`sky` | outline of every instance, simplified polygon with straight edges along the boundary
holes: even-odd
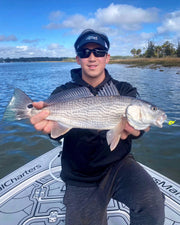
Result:
[[[112,56],[119,55],[124,56],[131,55],[130,51],[134,48],[144,51],[147,47],[148,41],[153,41],[155,45],[161,45],[166,41],[170,41],[176,48],[180,37],[180,0],[93,0],[89,1],[85,0],[7,0],[0,0],[0,58],[39,57],[75,57],[75,53],[73,45],[79,34],[85,29],[90,28],[106,34],[110,40],[111,46],[109,52]]]

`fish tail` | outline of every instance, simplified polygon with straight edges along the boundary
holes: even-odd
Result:
[[[14,92],[14,94],[9,103],[4,114],[3,119],[11,121],[15,120],[19,120],[23,119],[30,118],[30,109],[33,108],[32,101],[22,90],[16,88]]]

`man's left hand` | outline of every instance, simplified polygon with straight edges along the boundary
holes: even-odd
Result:
[[[124,140],[125,139],[130,135],[132,135],[136,137],[138,137],[140,135],[140,131],[135,129],[127,122],[126,123],[124,130],[122,131],[121,138],[122,139]],[[144,130],[146,132],[148,132],[150,129],[150,127],[149,127]]]

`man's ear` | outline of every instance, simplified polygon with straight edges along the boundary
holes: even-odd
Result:
[[[76,62],[80,65],[81,65],[80,60],[80,59],[77,55],[76,58]]]
[[[108,64],[110,60],[110,54],[107,54],[106,59],[106,64]]]

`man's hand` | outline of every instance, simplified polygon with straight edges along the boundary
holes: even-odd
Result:
[[[121,139],[123,139],[123,140],[127,138],[130,134],[137,137],[140,135],[140,131],[135,129],[131,126],[130,125],[127,121],[124,129],[125,130],[123,130],[121,135]],[[149,127],[144,130],[146,132],[148,132],[150,129],[150,127]]]
[[[43,131],[45,133],[51,133],[51,130],[53,125],[53,121],[46,120],[47,116],[49,115],[49,111],[48,110],[44,110],[34,116],[30,118],[30,122],[34,125],[35,129],[39,131]],[[45,103],[41,101],[39,102],[34,102],[33,105],[36,109],[43,109],[43,108],[45,105]]]

